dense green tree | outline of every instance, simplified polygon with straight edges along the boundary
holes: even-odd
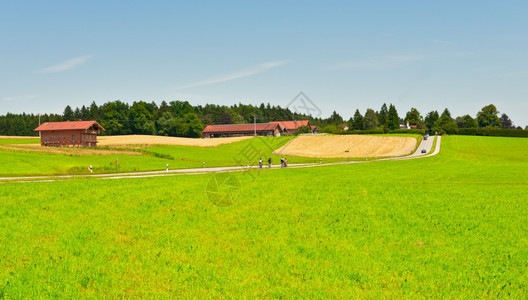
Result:
[[[330,124],[323,126],[320,130],[320,132],[325,133],[329,133],[334,134],[338,132],[338,127],[336,125],[332,124]]]
[[[102,118],[101,117],[100,109],[97,104],[93,101],[90,106],[89,109],[89,119],[99,121],[101,121]]]
[[[357,108],[352,119],[352,121],[350,125],[350,129],[353,130],[359,130],[363,129],[363,127],[364,119],[362,115]]]
[[[499,117],[497,116],[499,113],[493,103],[482,108],[477,114],[477,122],[479,127],[501,127],[501,123]]]
[[[400,123],[400,119],[397,112],[396,107],[392,104],[389,105],[388,117],[388,121],[387,126],[390,130],[394,130],[399,128]]]
[[[296,135],[308,133],[311,133],[311,129],[310,126],[301,126],[297,128],[295,132]]]
[[[171,110],[166,101],[162,101],[157,112],[157,118],[159,118],[166,112],[172,111]]]
[[[192,113],[188,113],[183,116],[183,127],[183,131],[181,135],[181,136],[194,138],[202,136],[201,135],[202,130],[203,132],[204,127],[200,120],[194,112]]]
[[[467,113],[466,115],[459,117],[456,118],[457,127],[460,128],[476,128],[477,126],[476,120],[469,115]]]
[[[156,129],[154,117],[155,113],[155,106],[154,106],[143,101],[137,101],[139,102],[134,102],[129,111],[128,116],[130,124],[131,133],[136,134],[147,134],[151,135],[156,134]]]
[[[409,112],[407,112],[404,122],[409,123],[409,125],[414,125],[419,126],[423,128],[424,122],[423,118],[420,113],[417,109],[413,107]]]
[[[84,120],[90,120],[91,116],[90,118],[90,113],[88,107],[87,109],[85,105],[83,105],[80,110],[81,115],[81,119]]]
[[[169,104],[171,110],[174,116],[178,117],[182,117],[187,114],[190,113],[194,113],[194,110],[192,106],[186,101],[170,101]]]
[[[364,117],[363,128],[367,130],[369,130],[377,128],[379,124],[379,122],[375,112],[371,109],[367,109],[367,110]]]
[[[438,119],[439,119],[439,115],[438,111],[434,110],[436,111],[432,111],[427,114],[424,120],[426,126],[429,131],[429,132],[433,133],[435,130],[435,124]]]
[[[73,120],[77,121],[82,119],[81,109],[80,111],[79,107],[76,107],[73,113]]]
[[[64,120],[68,121],[72,121],[74,118],[74,112],[70,106],[68,105],[67,105],[64,110],[63,115]]]
[[[442,114],[436,122],[434,127],[439,129],[446,133],[451,134],[456,134],[458,129],[458,128],[455,121],[451,116],[451,115],[448,109],[446,108]]]
[[[129,120],[128,116],[130,108],[128,104],[118,100],[114,101],[105,103],[99,110],[102,118],[102,125],[106,130],[104,133],[108,135],[115,135],[130,134],[132,130]]]
[[[513,123],[510,118],[509,118],[507,114],[503,113],[500,118],[501,127],[504,129],[514,129]]]
[[[334,110],[328,121],[329,121],[329,123],[337,126],[343,124],[344,122],[343,118]]]
[[[389,118],[389,111],[387,107],[386,103],[384,103],[381,108],[378,114],[377,113],[378,118],[378,122],[380,126],[387,126],[388,128]]]

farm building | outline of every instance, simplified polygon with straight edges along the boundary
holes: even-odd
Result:
[[[417,129],[417,125],[409,125],[409,122],[405,123],[407,124],[400,124],[399,128],[402,129]]]
[[[202,137],[205,138],[228,137],[251,136],[257,135],[260,136],[281,136],[282,130],[278,124],[266,123],[257,123],[255,124],[235,124],[213,125],[208,125],[202,132]]]
[[[105,130],[100,124],[95,121],[69,121],[65,122],[47,122],[42,124],[34,130],[40,132],[42,146],[68,146],[93,147],[97,147],[97,135],[101,130]]]
[[[315,126],[311,126],[309,120],[296,120],[292,121],[277,121],[269,122],[273,124],[278,124],[281,128],[283,132],[283,135],[291,135],[295,134],[298,128],[301,127],[306,126],[310,127],[311,133],[316,133],[317,131],[316,127]]]

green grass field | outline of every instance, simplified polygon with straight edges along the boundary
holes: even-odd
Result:
[[[38,138],[0,138],[0,145],[19,144],[38,144],[40,143],[40,139]]]
[[[161,297],[206,298],[380,298],[489,298],[508,297],[522,299],[528,296],[528,139],[454,136],[442,138],[441,154],[429,158],[401,161],[379,161],[370,163],[301,169],[278,169],[233,173],[231,179],[240,183],[229,191],[232,206],[215,206],[208,197],[209,181],[224,175],[215,174],[135,179],[107,180],[85,179],[57,182],[0,184],[0,298]]]

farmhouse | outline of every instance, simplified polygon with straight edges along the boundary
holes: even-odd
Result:
[[[399,128],[402,129],[417,129],[417,125],[409,125],[409,122],[405,123],[407,124],[400,124]]]
[[[96,147],[97,145],[97,135],[101,130],[105,130],[100,124],[95,121],[70,121],[66,122],[47,122],[42,124],[34,130],[40,132],[42,146],[67,146]]]
[[[295,120],[293,121],[279,121],[269,122],[273,124],[278,124],[281,128],[283,132],[283,135],[291,135],[295,134],[298,128],[301,127],[306,126],[310,128],[312,134],[317,132],[317,128],[315,126],[311,126],[309,120]]]
[[[258,123],[254,124],[234,124],[212,125],[208,125],[202,132],[202,138],[230,137],[248,136],[252,136],[256,135],[261,136],[280,136],[282,132],[281,128],[278,124],[266,123]]]

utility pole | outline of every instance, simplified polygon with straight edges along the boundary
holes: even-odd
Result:
[[[40,113],[38,114],[39,120],[39,125],[40,127],[41,123]],[[39,131],[39,139],[41,136],[41,131]]]
[[[257,136],[256,129],[256,121],[257,115],[252,115],[254,119],[254,136]]]

